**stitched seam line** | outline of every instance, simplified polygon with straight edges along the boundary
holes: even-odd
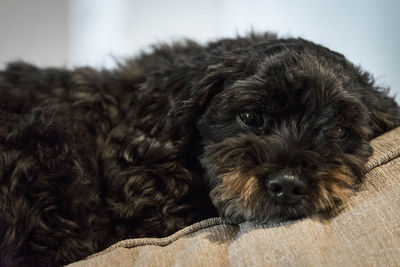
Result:
[[[394,150],[392,150],[376,158],[369,161],[366,166],[368,172],[369,172],[375,168],[385,164],[396,158],[400,156],[400,147],[399,147]]]
[[[162,246],[166,246],[183,237],[195,232],[211,227],[222,224],[222,220],[218,217],[214,217],[203,221],[198,222],[182,229],[172,235],[162,238],[141,238],[129,239],[120,241],[104,250],[86,257],[84,260],[93,258],[102,255],[106,254],[118,248],[130,248],[143,246],[150,245]]]

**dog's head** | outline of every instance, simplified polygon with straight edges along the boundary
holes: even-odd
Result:
[[[266,221],[291,219],[331,209],[348,198],[359,183],[364,173],[364,166],[371,151],[368,141],[370,134],[368,111],[356,93],[363,90],[358,83],[351,84],[353,78],[336,64],[322,58],[314,51],[289,51],[277,55],[273,62],[268,56],[259,64],[255,73],[226,85],[224,89],[213,98],[198,124],[204,145],[204,152],[200,158],[212,189],[210,196],[222,216],[233,222],[248,220]]]

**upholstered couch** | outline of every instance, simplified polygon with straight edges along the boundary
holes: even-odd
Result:
[[[332,219],[324,220],[314,217],[277,225],[259,225],[248,223],[237,225],[224,225],[218,217],[194,224],[166,238],[148,238],[124,240],[82,261],[70,264],[74,267],[101,266],[237,266],[400,266],[400,127],[371,141],[375,151],[367,165],[369,170],[364,185],[339,214]]]

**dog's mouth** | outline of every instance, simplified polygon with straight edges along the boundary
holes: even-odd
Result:
[[[294,220],[306,217],[314,213],[315,211],[310,208],[310,204],[306,201],[302,201],[301,203],[295,203],[275,204],[272,208],[270,205],[269,210],[270,211],[266,210],[268,220],[273,221],[279,221]],[[271,210],[274,210],[274,212],[270,213]]]
[[[294,220],[300,219],[311,215],[316,212],[310,200],[304,199],[296,203],[288,202],[277,203],[269,201],[264,210],[260,212],[255,220],[259,222],[268,223],[277,223],[285,221]]]

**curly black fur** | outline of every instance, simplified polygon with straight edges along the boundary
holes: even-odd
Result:
[[[263,222],[289,219],[332,210],[345,201],[362,180],[364,165],[371,152],[368,140],[400,125],[399,107],[386,91],[376,86],[371,76],[346,60],[342,55],[302,39],[278,39],[275,35],[265,34],[233,39],[225,39],[202,46],[190,41],[180,44],[155,46],[153,52],[131,60],[110,71],[81,68],[70,71],[61,69],[43,69],[21,62],[13,63],[0,73],[0,250],[0,266],[44,266],[68,264],[125,238],[151,236],[166,236],[196,221],[219,214],[230,223],[251,220]],[[298,204],[282,204],[272,202],[264,187],[265,179],[283,171],[293,173],[305,180],[311,191]],[[260,118],[260,125],[253,126],[243,123],[242,110],[250,110]]]

